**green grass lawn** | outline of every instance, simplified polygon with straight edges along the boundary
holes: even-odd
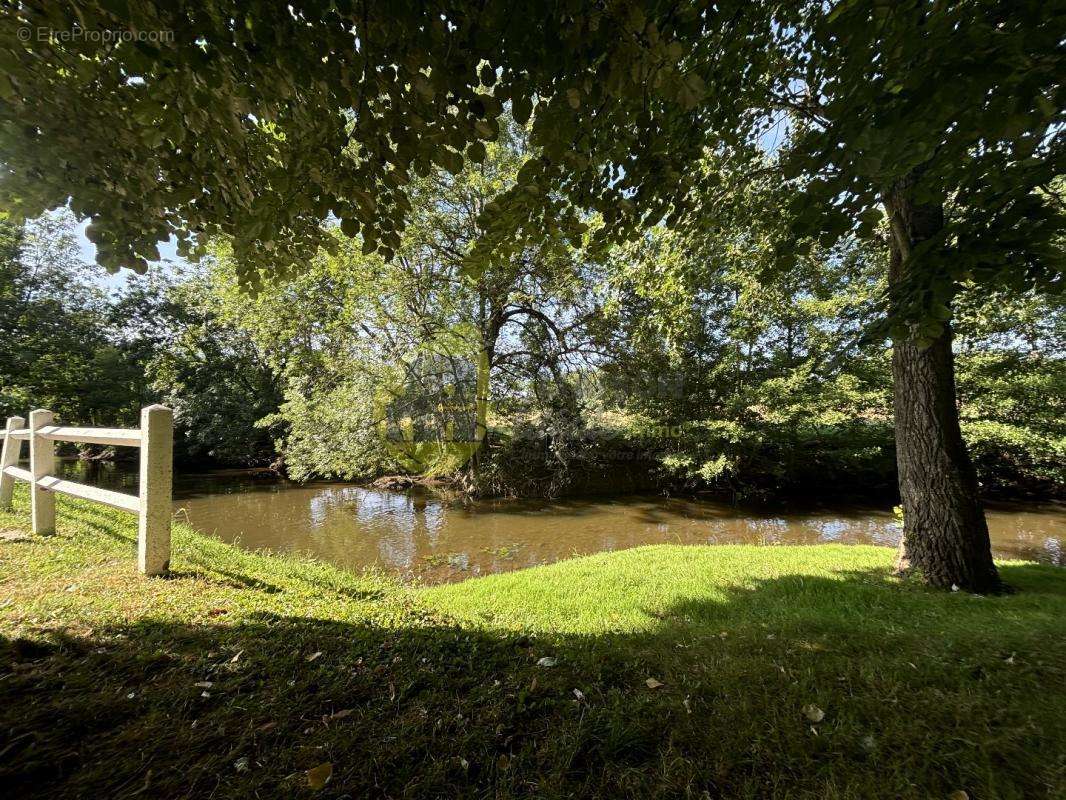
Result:
[[[318,563],[242,552],[176,525],[172,577],[147,579],[135,573],[133,517],[60,498],[58,535],[29,537],[25,493],[20,493],[14,514],[0,514],[0,782],[4,797],[85,798],[257,797],[390,798],[476,797],[859,798],[1049,798],[1066,796],[1066,571],[1015,562],[1000,567],[1018,593],[996,598],[936,593],[888,576],[892,552],[876,547],[646,547],[437,587],[410,589],[379,575],[354,576]]]

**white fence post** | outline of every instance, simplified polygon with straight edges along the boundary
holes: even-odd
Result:
[[[53,424],[54,416],[51,411],[38,409],[30,412],[30,469],[32,477],[31,500],[32,529],[34,534],[51,534],[55,532],[55,497],[53,493],[38,486],[40,480],[53,475],[55,467],[54,441],[46,438],[38,433],[39,429]]]
[[[17,466],[21,449],[21,440],[17,439],[10,435],[12,431],[26,427],[24,418],[15,416],[7,418],[6,429],[8,436],[4,439],[2,451],[0,455],[0,510],[9,510],[11,506],[15,477],[2,473],[7,466]]]
[[[138,535],[138,565],[141,572],[150,575],[165,574],[169,567],[171,548],[171,506],[173,450],[173,411],[163,405],[154,405],[142,409],[141,420],[140,477],[140,505]]]

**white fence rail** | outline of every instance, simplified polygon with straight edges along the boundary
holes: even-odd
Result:
[[[55,492],[99,503],[138,515],[138,565],[141,572],[150,575],[165,574],[169,567],[170,557],[173,444],[173,411],[165,406],[155,405],[142,409],[140,429],[115,429],[54,426],[52,411],[32,410],[28,428],[23,417],[10,417],[0,437],[4,440],[0,459],[0,509],[10,509],[15,480],[30,483],[32,528],[35,534],[49,534],[55,531]],[[135,447],[140,449],[139,495],[131,495],[62,479],[55,475],[55,442],[66,442]],[[23,440],[30,444],[30,470],[18,467]]]

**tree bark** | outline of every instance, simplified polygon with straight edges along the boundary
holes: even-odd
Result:
[[[479,351],[476,369],[475,402],[475,424],[474,439],[475,443],[474,460],[476,460],[485,444],[487,436],[487,421],[492,353],[488,346],[484,346]]]
[[[482,462],[486,447],[488,430],[487,423],[491,382],[491,374],[497,341],[503,324],[503,320],[498,309],[488,314],[486,308],[490,304],[483,296],[480,301],[479,323],[481,328],[481,344],[478,351],[475,378],[474,437],[469,463],[471,475],[475,477],[481,472]]]
[[[979,592],[995,592],[1002,588],[992,557],[989,537],[974,470],[961,435],[956,398],[951,326],[946,321],[939,337],[923,347],[914,335],[893,343],[892,368],[894,388],[895,433],[900,490],[904,516],[904,528],[896,569],[902,574],[916,574],[933,586]],[[898,182],[883,196],[892,228],[889,284],[897,289],[913,269],[907,258],[914,246],[936,235],[945,224],[942,204],[923,205],[912,202],[912,177]]]

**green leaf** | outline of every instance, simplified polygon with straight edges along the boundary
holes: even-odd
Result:
[[[466,151],[466,155],[469,160],[474,163],[483,163],[486,157],[486,149],[484,144],[478,140],[469,145]]]
[[[525,125],[529,120],[531,116],[533,108],[532,99],[525,95],[520,95],[513,98],[511,102],[512,117],[521,125]]]

